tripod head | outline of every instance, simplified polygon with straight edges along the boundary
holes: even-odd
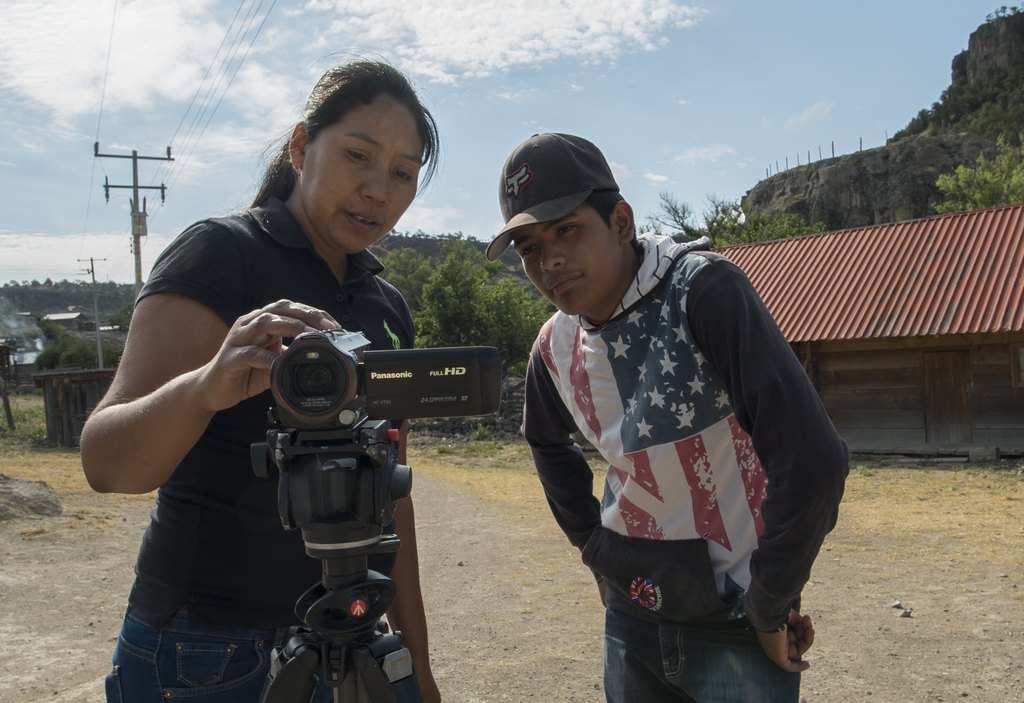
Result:
[[[252,445],[253,468],[258,476],[269,477],[268,460],[272,461],[279,473],[278,510],[285,529],[301,528],[308,556],[329,559],[346,557],[374,546],[381,540],[382,527],[392,520],[395,501],[410,494],[412,475],[410,467],[396,463],[399,434],[386,420],[372,421],[364,420],[353,427],[323,430],[294,430],[277,427],[268,431],[266,443]]]
[[[412,469],[396,462],[399,433],[385,420],[365,421],[350,429],[308,430],[270,429],[267,443],[252,446],[253,467],[258,476],[269,477],[267,459],[272,460],[278,471],[278,511],[285,529],[301,529],[307,555],[323,562],[323,588],[333,591],[344,588],[366,577],[368,554],[398,551],[399,541],[396,535],[383,535],[381,530],[393,520],[395,501],[411,494]],[[306,622],[306,612],[297,614]]]

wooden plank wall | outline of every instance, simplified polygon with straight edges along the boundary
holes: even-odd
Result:
[[[838,342],[794,346],[804,362],[834,423],[853,451],[868,453],[942,454],[969,455],[973,453],[1012,455],[1024,455],[1024,387],[1015,384],[1014,367],[1024,333],[995,336]],[[938,445],[929,441],[924,353],[939,351],[961,351],[969,354],[969,362],[964,371],[968,404],[967,421],[972,424],[959,434],[958,443]]]
[[[823,402],[833,422],[853,451],[895,453],[920,451],[927,447],[925,427],[922,372],[919,350],[881,349],[869,351],[844,351],[820,354],[816,359],[814,376]]]
[[[977,346],[972,351],[972,364],[973,386],[971,390],[972,413],[974,418],[974,441],[976,445],[998,447],[1004,453],[1024,454],[1024,387],[1013,387],[1013,364],[1020,361],[1013,356],[1018,346],[1011,344]]]
[[[84,423],[89,414],[102,398],[112,381],[114,371],[91,371],[47,372],[36,374],[33,379],[36,386],[41,388],[43,392],[48,443],[69,448],[77,447]]]

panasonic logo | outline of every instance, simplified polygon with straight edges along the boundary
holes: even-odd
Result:
[[[466,367],[448,367],[438,370],[431,370],[429,373],[430,376],[458,376],[465,375],[467,371]]]
[[[371,379],[397,379],[412,378],[414,374],[410,371],[392,372],[381,372],[371,371],[370,376]]]

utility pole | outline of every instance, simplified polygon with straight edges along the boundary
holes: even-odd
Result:
[[[131,188],[133,192],[131,202],[131,211],[133,244],[132,248],[135,262],[135,294],[137,295],[142,286],[140,237],[147,235],[146,216],[146,203],[143,197],[141,211],[139,207],[139,189],[161,190],[161,201],[165,202],[166,187],[162,182],[160,186],[140,186],[138,176],[138,160],[173,161],[170,145],[166,150],[166,156],[159,157],[138,155],[137,150],[132,150],[131,155],[101,154],[99,150],[99,141],[94,143],[94,156],[99,157],[132,159],[133,181],[132,185],[111,185],[108,178],[105,178],[104,188],[107,203],[109,202],[110,190],[116,188]]]
[[[102,349],[100,325],[97,296],[94,258],[89,257],[89,268],[83,273],[91,274],[92,278],[93,301],[95,325],[98,367],[101,371],[104,367],[104,362]],[[85,259],[78,259],[79,263],[85,261]],[[98,259],[102,262],[106,259]]]

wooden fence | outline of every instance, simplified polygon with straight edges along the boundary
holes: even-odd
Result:
[[[32,375],[34,385],[43,390],[46,421],[47,440],[53,444],[69,448],[77,446],[86,419],[91,411],[100,401],[112,382],[115,370],[65,370],[38,372]]]

